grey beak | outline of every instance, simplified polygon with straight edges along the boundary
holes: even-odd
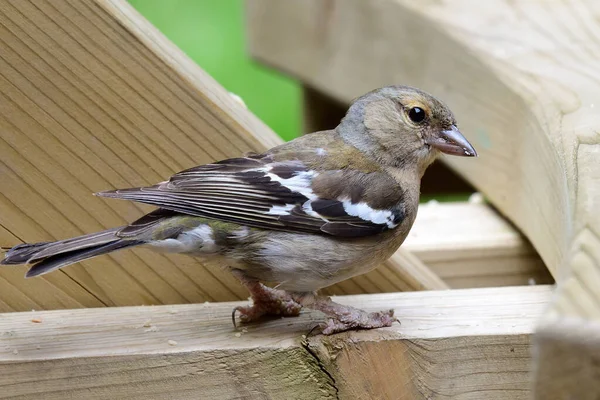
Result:
[[[436,137],[426,140],[426,143],[444,153],[450,155],[470,157],[476,157],[477,153],[473,147],[462,134],[454,124],[450,129],[442,131]]]

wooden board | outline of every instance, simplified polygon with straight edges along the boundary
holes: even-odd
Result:
[[[264,149],[282,142],[277,136],[123,1],[15,1],[0,2],[0,176],[0,244],[4,246],[63,238],[125,224],[150,209],[127,202],[105,200],[92,196],[93,192],[115,188],[153,184],[184,168],[231,156],[239,156],[243,151]],[[134,250],[92,260],[34,280],[23,280],[25,267],[0,269],[0,311],[18,310],[193,302],[242,299],[248,295],[227,272],[202,265],[193,259]]]
[[[320,318],[317,313],[304,313],[298,318],[278,319],[234,331],[229,314],[236,303],[70,310],[0,314],[0,398],[54,399],[77,398],[95,399],[120,398],[141,399],[256,398],[267,399],[388,398],[412,400],[433,398],[527,399],[530,389],[531,336],[535,323],[550,299],[551,289],[547,286],[459,290],[448,292],[424,292],[338,297],[338,301],[372,310],[394,307],[403,324],[380,330],[339,334],[331,337],[303,337]]]
[[[250,51],[257,59],[297,76],[306,84],[344,103],[373,87],[397,83],[418,86],[440,97],[454,110],[462,130],[481,155],[476,163],[447,158],[447,162],[482,192],[526,234],[559,283],[558,294],[541,327],[540,352],[551,355],[552,346],[564,339],[565,349],[569,348],[562,327],[566,319],[583,331],[600,320],[600,216],[600,145],[599,83],[596,72],[600,68],[597,20],[600,4],[594,0],[542,2],[516,2],[505,0],[475,2],[467,0],[427,2],[403,0],[364,1],[360,0],[283,2],[275,0],[247,0],[247,20]],[[563,352],[563,357],[547,358],[537,367],[539,393],[561,393],[561,398],[596,398],[600,396],[600,385],[576,385],[581,380],[578,371],[598,371],[597,363],[588,357],[581,357],[573,346],[573,353]]]

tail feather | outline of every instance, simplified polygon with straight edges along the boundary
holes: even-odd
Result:
[[[37,262],[32,266],[26,274],[26,278],[42,275],[71,264],[104,254],[108,253],[128,247],[134,246],[144,243],[140,241],[128,241],[118,240],[116,241],[88,248],[78,250],[74,250],[66,253],[61,253],[48,257]]]
[[[0,264],[6,265],[27,264],[33,264],[26,277],[38,276],[80,261],[128,247],[136,246],[145,243],[145,241],[129,239],[123,239],[115,234],[122,228],[115,228],[109,230],[55,242],[44,242],[18,245],[8,250]]]
[[[30,263],[55,255],[74,251],[113,242],[120,239],[116,234],[122,228],[120,227],[103,231],[63,240],[49,243],[33,255],[27,262]]]
[[[15,265],[27,263],[28,260],[36,253],[43,248],[52,243],[53,242],[40,242],[38,243],[29,244],[27,243],[18,245],[8,249],[4,248],[2,249],[7,251],[3,260],[0,260],[0,264],[5,265]]]

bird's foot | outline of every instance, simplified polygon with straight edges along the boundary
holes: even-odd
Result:
[[[240,321],[245,323],[255,321],[266,315],[283,316],[287,317],[292,316],[298,316],[302,306],[293,300],[289,294],[284,291],[270,288],[258,282],[246,282],[245,285],[250,291],[252,299],[252,305],[235,307],[232,313],[232,318],[234,326],[236,326],[235,317],[238,312]]]
[[[371,329],[385,327],[390,327],[393,323],[399,320],[393,316],[395,310],[386,310],[388,311],[372,312],[370,313],[364,312],[357,318],[330,318],[321,324],[322,332],[324,335],[328,335],[354,329]]]
[[[313,309],[318,310],[326,314],[329,318],[323,323],[320,326],[324,335],[330,335],[336,333],[354,329],[371,329],[391,326],[395,322],[400,322],[394,316],[394,309],[376,312],[368,312],[352,307],[339,304],[334,302],[329,297],[319,297],[311,304],[307,304],[306,306]]]

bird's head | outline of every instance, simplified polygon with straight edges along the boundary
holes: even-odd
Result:
[[[431,95],[418,89],[405,86],[389,86],[375,90],[360,97],[353,102],[337,130],[345,140],[384,164],[398,167],[416,165],[421,175],[440,153],[470,157],[478,155],[475,150],[458,129],[454,115],[447,106]]]

